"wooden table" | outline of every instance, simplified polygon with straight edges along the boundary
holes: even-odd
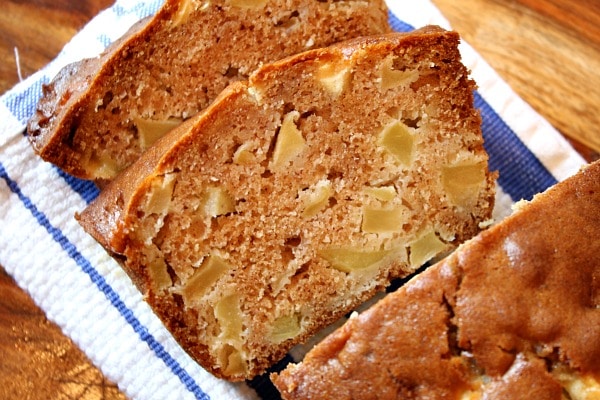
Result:
[[[527,102],[564,134],[589,161],[600,158],[600,9],[599,0],[433,0],[455,28]],[[0,266],[0,398],[55,399],[71,398],[88,399],[119,399],[125,396],[99,372],[73,343],[61,333],[58,327],[46,319],[43,313]],[[0,94],[9,89],[21,78],[26,78],[56,56],[66,42],[94,15],[111,4],[113,0],[3,0],[0,27]]]

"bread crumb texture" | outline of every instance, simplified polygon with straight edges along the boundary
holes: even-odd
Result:
[[[296,345],[386,287],[393,278],[406,276],[437,255],[445,253],[478,232],[480,222],[489,220],[494,198],[494,174],[489,172],[480,129],[480,117],[473,105],[474,84],[459,59],[457,34],[431,26],[411,34],[391,34],[354,40],[300,54],[260,68],[245,81],[229,87],[206,111],[177,128],[158,143],[165,152],[148,154],[114,182],[80,217],[82,224],[119,257],[152,306],[188,352],[215,375],[232,380],[247,379],[261,373]]]

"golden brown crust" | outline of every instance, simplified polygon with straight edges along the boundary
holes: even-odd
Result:
[[[473,106],[474,85],[460,59],[457,34],[430,27],[408,34],[381,35],[298,54],[260,68],[247,81],[232,84],[209,108],[169,133],[107,187],[79,217],[82,226],[120,260],[149,303],[189,353],[214,375],[236,381],[260,374],[290,349],[381,290],[396,276],[406,276],[435,255],[450,249],[479,231],[479,224],[489,219],[494,199],[494,175],[488,171],[478,112]]]
[[[188,118],[208,106],[229,82],[246,79],[251,72],[264,62],[273,61],[304,50],[324,46],[351,37],[390,32],[384,0],[370,0],[366,2],[347,2],[311,0],[295,0],[284,2],[280,0],[236,2],[249,4],[256,3],[256,7],[234,6],[232,0],[215,0],[208,2],[196,0],[168,0],[154,17],[144,19],[133,26],[127,34],[110,46],[97,58],[84,60],[65,67],[51,83],[45,86],[36,112],[28,124],[29,139],[40,156],[71,174],[86,179],[109,180],[133,161],[154,141],[159,132]],[[157,126],[170,121],[167,125],[147,135],[148,125]]]
[[[566,392],[571,398],[592,399],[600,395],[600,242],[597,235],[600,224],[600,162],[596,162],[573,177],[540,194],[510,217],[464,244],[449,257],[427,270],[359,316],[353,318],[309,352],[302,363],[291,366],[271,378],[286,399],[328,398],[351,399],[396,398],[427,398],[562,399]]]

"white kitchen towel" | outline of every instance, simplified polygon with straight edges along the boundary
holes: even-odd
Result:
[[[25,123],[34,111],[44,83],[48,83],[64,64],[97,54],[122,34],[136,21],[155,12],[162,5],[162,0],[117,0],[113,6],[102,12],[80,31],[54,61],[3,95],[0,103],[0,263],[31,296],[51,320],[55,322],[126,395],[134,399],[171,399],[200,398],[204,399],[277,398],[277,394],[265,375],[248,382],[233,384],[214,378],[188,357],[144,302],[133,284],[120,268],[91,237],[87,235],[73,218],[74,213],[83,209],[99,192],[93,184],[73,178],[39,159],[33,152],[24,134]],[[495,216],[499,219],[509,213],[511,203],[528,198],[575,173],[585,162],[553,128],[514,93],[470,46],[461,43],[463,58],[479,86],[476,96],[476,105],[481,108],[486,149],[490,155],[490,167],[499,171],[498,198]],[[395,30],[404,31],[430,23],[450,28],[446,20],[428,0],[389,0],[390,22]],[[306,347],[301,345],[274,368],[280,368],[288,362],[301,356]]]

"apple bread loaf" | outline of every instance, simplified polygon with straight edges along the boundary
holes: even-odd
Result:
[[[362,314],[353,316],[340,328],[311,350],[300,364],[290,364],[283,372],[270,376],[284,399],[469,399],[526,399],[587,400],[600,399],[600,242],[598,232],[600,224],[600,161],[519,207],[513,215],[468,241],[451,255],[412,279],[397,291],[388,295]]]
[[[186,350],[213,374],[235,381],[261,373],[294,346],[381,290],[395,277],[408,275],[432,257],[450,250],[479,231],[482,223],[489,221],[494,200],[495,174],[489,172],[480,127],[480,115],[473,105],[474,84],[460,60],[457,33],[430,26],[409,34],[391,34],[358,39],[299,54],[260,68],[245,82],[233,82],[208,109],[166,134],[135,163],[116,178],[78,218],[85,229],[121,261],[150,304]]]
[[[344,39],[390,31],[385,0],[356,1],[352,0],[167,0],[155,15],[141,21],[97,58],[83,60],[65,67],[51,83],[44,87],[42,99],[28,125],[28,135],[35,150],[41,157],[73,175],[102,182],[111,179],[134,160],[164,133],[207,106],[231,81],[244,80],[262,63],[276,60],[308,49],[322,47]]]

